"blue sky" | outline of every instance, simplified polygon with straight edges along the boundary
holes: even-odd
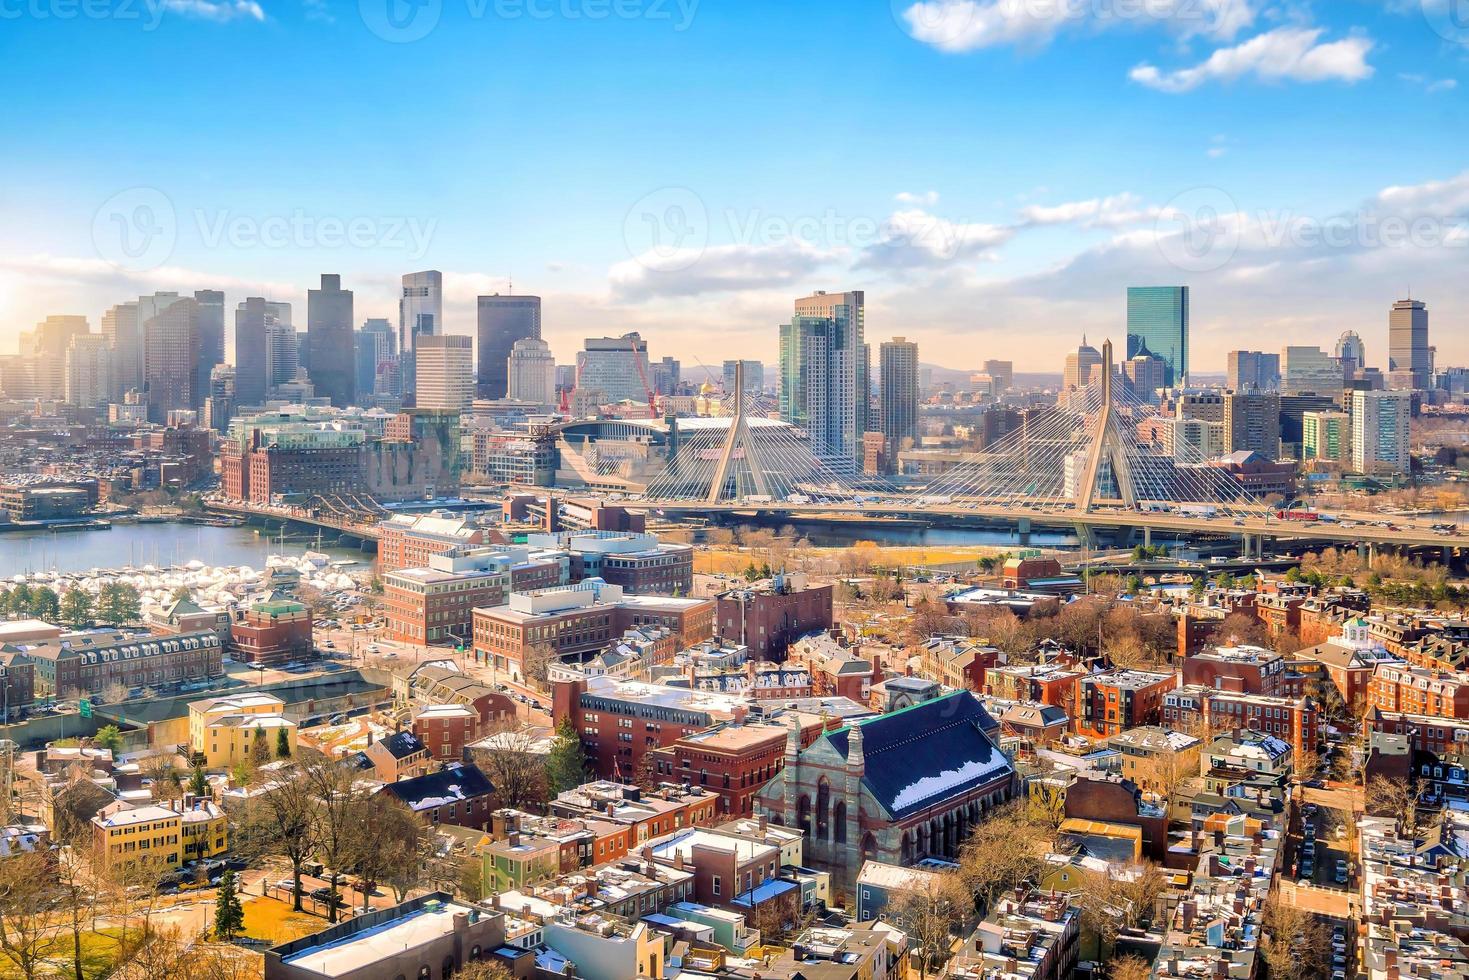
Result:
[[[0,346],[48,313],[85,313],[96,323],[107,305],[153,289],[224,288],[228,304],[257,293],[298,303],[321,272],[338,272],[357,293],[357,316],[396,316],[396,277],[426,267],[444,271],[451,331],[472,332],[474,295],[513,287],[545,296],[546,335],[565,362],[584,336],[643,329],[654,353],[712,362],[735,353],[774,358],[776,329],[795,297],[815,289],[867,289],[869,338],[916,337],[926,362],[962,367],[1010,356],[1021,370],[1055,370],[1080,334],[1120,336],[1126,284],[1182,282],[1194,287],[1195,364],[1221,368],[1226,349],[1331,342],[1345,328],[1363,334],[1372,363],[1384,357],[1387,307],[1407,291],[1429,303],[1441,362],[1469,364],[1469,0],[958,0],[776,3],[750,0],[365,0],[0,0],[0,66],[8,134],[0,193]]]

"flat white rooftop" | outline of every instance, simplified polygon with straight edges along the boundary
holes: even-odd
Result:
[[[326,977],[342,976],[379,962],[390,956],[424,945],[453,932],[454,914],[474,911],[470,906],[451,902],[434,908],[422,907],[401,917],[344,938],[332,944],[312,948],[288,957],[283,961]]]

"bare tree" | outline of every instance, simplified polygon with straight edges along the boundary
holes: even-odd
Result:
[[[1110,868],[1104,873],[1088,874],[1080,894],[1083,926],[1098,936],[1103,954],[1109,953],[1120,931],[1151,922],[1158,899],[1168,888],[1168,878],[1150,861],[1128,867]]]
[[[305,771],[297,769],[285,773],[277,780],[250,799],[243,825],[248,835],[252,835],[260,852],[281,854],[291,862],[293,909],[302,911],[302,893],[301,884],[302,866],[317,848],[318,801],[314,791],[321,781],[310,779]]]
[[[1266,902],[1262,922],[1261,950],[1270,980],[1298,980],[1317,975],[1325,956],[1327,947],[1325,927],[1308,911],[1285,901],[1277,894]]]
[[[927,879],[922,887],[905,890],[889,908],[893,922],[909,936],[912,951],[918,958],[920,977],[927,977],[931,968],[941,967],[951,956],[955,932],[974,910],[969,890],[960,874],[946,871]]]
[[[1044,855],[1051,847],[1030,817],[1026,800],[1015,800],[994,811],[988,819],[978,824],[959,852],[959,873],[980,912],[984,912],[1001,895],[1028,880],[1034,880],[1042,868]]]
[[[538,736],[523,727],[507,723],[493,734],[493,747],[473,750],[475,761],[495,788],[497,805],[514,808],[538,807],[547,800],[546,754],[533,751]]]
[[[495,962],[487,960],[478,960],[465,963],[454,971],[455,980],[513,980],[512,975],[502,966]]]
[[[314,854],[327,868],[326,872],[330,891],[328,921],[336,923],[339,913],[339,882],[341,871],[353,857],[361,830],[362,796],[355,786],[355,772],[323,757],[313,757],[306,762],[303,768],[306,784],[316,802]]]
[[[14,966],[24,980],[35,980],[49,955],[64,921],[60,913],[64,895],[56,883],[50,857],[45,851],[32,851],[0,860],[0,954]]]
[[[549,682],[549,668],[560,660],[554,646],[543,641],[526,646],[522,650],[522,670],[526,683],[540,690],[545,690]]]
[[[1398,818],[1401,831],[1410,834],[1414,831],[1416,823],[1416,795],[1407,779],[1374,775],[1366,777],[1365,786],[1364,806],[1367,814],[1373,816],[1386,816]]]
[[[1151,973],[1151,965],[1139,956],[1129,955],[1113,958],[1107,965],[1109,980],[1149,980]]]
[[[379,883],[397,885],[415,880],[422,858],[422,839],[428,835],[427,828],[409,809],[391,795],[380,793],[367,798],[359,804],[356,816],[357,831],[349,857],[351,867],[361,879],[363,912],[370,908],[370,894]]]

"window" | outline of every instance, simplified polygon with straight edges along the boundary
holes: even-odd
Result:
[[[712,876],[712,894],[716,896],[721,896],[721,877],[716,875],[717,876]]]

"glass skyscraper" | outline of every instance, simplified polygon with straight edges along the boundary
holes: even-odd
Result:
[[[1165,382],[1170,387],[1181,387],[1186,385],[1188,374],[1189,286],[1150,286],[1146,287],[1127,287],[1127,356],[1130,360],[1145,350],[1165,363]]]

